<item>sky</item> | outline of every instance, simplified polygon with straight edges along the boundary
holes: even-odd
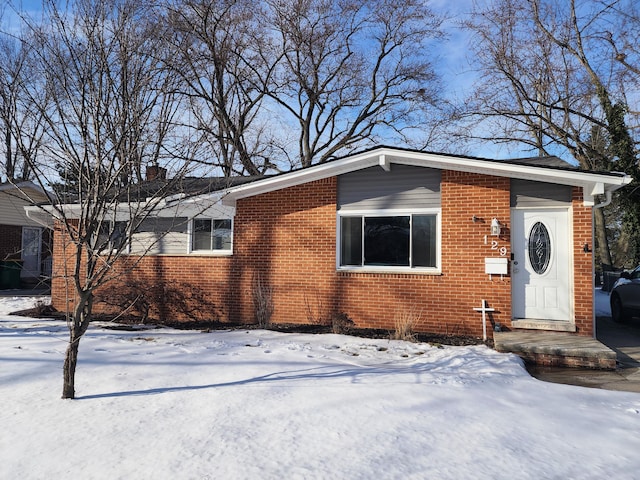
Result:
[[[460,27],[460,22],[475,8],[488,4],[492,0],[429,0],[429,4],[434,11],[445,16],[446,20],[443,26],[447,36],[437,45],[437,58],[436,69],[442,80],[445,98],[460,101],[471,94],[478,75],[474,70],[474,60],[468,47],[472,40],[468,31]],[[444,146],[438,143],[434,144],[432,149],[427,145],[426,149],[447,153],[460,153],[484,158],[509,159],[528,157],[536,155],[536,152],[517,143],[508,143],[492,144],[488,142],[474,141],[469,140],[464,144]],[[274,128],[282,141],[288,140],[288,148],[295,152],[297,148],[297,135],[286,138],[283,132],[288,130],[288,119],[279,122],[274,122],[281,128]],[[41,8],[42,0],[7,0],[18,8],[36,14]],[[4,28],[11,28],[12,23],[16,23],[10,9],[5,7]],[[568,162],[575,162],[571,156],[560,147],[553,152]],[[286,160],[282,159],[280,167],[286,170],[290,168]],[[273,126],[274,119],[270,116],[267,121]],[[276,106],[270,106],[274,111],[278,115]],[[293,162],[298,158],[294,153]]]
[[[469,57],[468,46],[469,36],[464,29],[459,28],[458,23],[471,9],[473,4],[479,2],[472,0],[457,0],[453,2],[446,0],[431,0],[429,3],[433,10],[447,17],[444,25],[447,35],[438,46],[437,71],[442,77],[445,94],[448,98],[463,98],[471,92],[476,76],[472,67],[473,59]],[[474,156],[492,158],[510,158],[526,156],[531,154],[508,147],[483,143],[469,145],[463,153],[469,154]],[[25,11],[37,16],[42,4],[41,0],[10,0],[16,9]],[[18,24],[10,7],[5,7],[3,22],[3,27],[10,30]]]
[[[516,355],[500,354],[484,346],[453,347],[339,335],[301,335],[259,330],[211,331],[180,331],[166,328],[129,331],[111,329],[109,324],[93,324],[81,342],[76,384],[77,400],[61,400],[61,369],[68,336],[64,322],[6,315],[34,304],[34,298],[2,297],[0,301],[0,477],[10,479],[65,479],[80,474],[83,479],[327,479],[463,479],[634,479],[640,467],[640,394],[547,383],[531,378]]]

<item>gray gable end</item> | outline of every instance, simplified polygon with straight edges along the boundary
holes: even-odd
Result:
[[[389,172],[377,166],[367,168],[338,176],[338,210],[374,210],[434,208],[440,207],[441,201],[440,191],[441,171],[437,169],[418,167],[407,165],[393,164]]]

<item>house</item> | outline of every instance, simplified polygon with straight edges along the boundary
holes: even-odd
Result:
[[[29,218],[25,211],[24,206],[50,202],[49,197],[46,191],[29,180],[17,183],[0,183],[0,261],[21,261],[21,271],[18,284],[5,285],[1,285],[0,288],[18,288],[20,283],[37,283],[42,276],[50,275],[51,256],[50,247],[50,230],[46,228],[40,223]],[[6,279],[6,275],[1,277]]]
[[[338,314],[347,315],[358,327],[393,330],[396,319],[413,314],[417,331],[481,336],[494,328],[559,331],[594,337],[593,278],[593,209],[602,207],[595,198],[611,199],[611,193],[632,180],[623,173],[579,171],[553,158],[500,161],[383,147],[378,147],[320,165],[230,186],[188,199],[169,199],[156,222],[132,236],[130,250],[132,258],[147,243],[160,223],[168,234],[130,271],[122,261],[121,285],[105,291],[105,299],[117,292],[147,288],[149,315],[255,323],[261,301],[273,306],[271,321],[285,323],[321,323]],[[65,278],[54,274],[52,300],[57,308],[65,308]],[[183,311],[198,312],[196,318],[183,315],[168,298],[191,304]],[[65,239],[56,237],[54,245],[60,249]],[[139,292],[129,298],[141,298]]]

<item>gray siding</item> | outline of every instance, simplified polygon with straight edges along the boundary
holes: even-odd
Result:
[[[33,220],[27,217],[24,207],[32,204],[29,201],[17,195],[16,192],[0,192],[0,224],[5,225],[42,227],[41,225]]]
[[[189,220],[185,217],[167,218],[169,217],[151,217],[142,221],[137,231],[133,234],[131,242],[131,254],[148,254],[152,255],[169,254],[173,254],[182,255],[187,253],[189,244],[188,224]]]
[[[389,173],[377,166],[345,174],[338,177],[338,209],[343,210],[407,209],[426,208],[438,208],[441,204],[440,188],[441,176],[440,170],[406,165],[392,164]]]
[[[527,208],[542,207],[564,207],[571,205],[572,191],[571,186],[561,185],[516,179],[511,179],[511,207]]]

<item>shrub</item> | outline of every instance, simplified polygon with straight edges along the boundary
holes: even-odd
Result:
[[[331,322],[332,332],[336,334],[344,334],[349,333],[354,326],[354,322],[350,319],[346,313],[341,312],[333,314],[331,318]]]
[[[117,318],[130,315],[138,318],[141,323],[146,323],[151,319],[163,322],[175,320],[174,316],[193,321],[217,320],[218,316],[215,304],[209,300],[207,295],[199,286],[188,283],[151,282],[140,279],[135,279],[120,283],[117,287],[104,291],[100,291],[96,297],[96,302],[107,306]]]
[[[255,317],[257,322],[260,327],[268,327],[271,322],[271,318],[274,309],[273,302],[273,288],[264,282],[260,273],[256,273],[253,277],[252,282],[252,298]]]
[[[327,326],[332,324],[331,316],[328,311],[321,298],[316,293],[314,302],[305,294],[304,298],[305,306],[305,311],[308,324]]]
[[[415,341],[415,336],[414,332],[416,326],[422,318],[422,310],[418,310],[413,307],[403,309],[401,312],[397,313],[394,320],[395,328],[392,338],[398,340]]]

